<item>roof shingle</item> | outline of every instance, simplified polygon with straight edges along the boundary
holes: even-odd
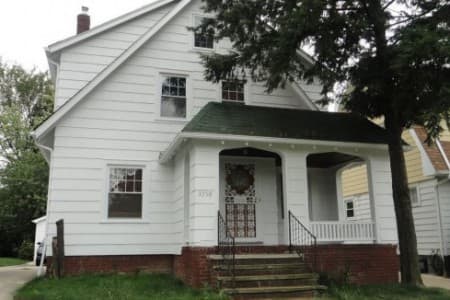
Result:
[[[382,128],[362,117],[349,113],[336,113],[306,110],[289,109],[269,107],[254,106],[231,103],[210,102],[184,127],[183,132],[191,132],[223,134],[257,136],[264,137],[331,141],[382,144],[387,144],[388,140],[387,132]]]

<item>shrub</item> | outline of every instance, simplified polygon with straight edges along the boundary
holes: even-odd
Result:
[[[34,251],[34,244],[31,242],[27,240],[24,240],[19,248],[18,253],[19,258],[26,260],[31,260],[33,259]]]

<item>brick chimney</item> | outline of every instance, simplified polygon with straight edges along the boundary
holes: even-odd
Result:
[[[88,7],[84,6],[81,7],[82,11],[77,17],[77,34],[79,34],[90,29],[90,17],[88,13]]]

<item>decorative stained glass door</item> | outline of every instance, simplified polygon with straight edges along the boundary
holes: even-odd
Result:
[[[225,168],[225,212],[227,224],[230,232],[237,238],[256,238],[256,207],[255,184],[255,164],[225,163],[224,170]]]

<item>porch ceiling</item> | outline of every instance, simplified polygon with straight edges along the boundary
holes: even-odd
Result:
[[[293,139],[304,139],[330,141],[367,143],[376,144],[387,144],[388,138],[386,131],[382,128],[364,118],[348,113],[336,113],[306,110],[276,108],[227,103],[210,102],[184,127],[183,132],[207,133],[237,135],[242,135]]]

